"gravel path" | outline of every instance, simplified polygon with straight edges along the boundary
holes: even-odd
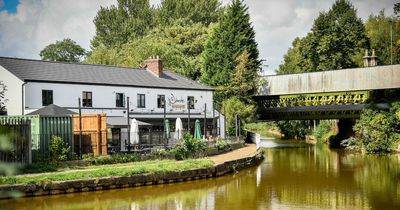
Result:
[[[216,165],[229,161],[240,159],[246,157],[250,157],[254,155],[257,151],[256,146],[255,144],[246,144],[246,146],[242,148],[226,153],[223,154],[210,157],[206,158],[212,160],[214,163]]]

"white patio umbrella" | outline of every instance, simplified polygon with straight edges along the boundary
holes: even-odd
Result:
[[[130,144],[138,144],[139,142],[139,132],[138,123],[136,119],[132,119],[131,123],[130,132]]]
[[[176,119],[175,130],[174,139],[177,140],[178,140],[182,139],[183,135],[183,125],[181,119],[179,117]]]

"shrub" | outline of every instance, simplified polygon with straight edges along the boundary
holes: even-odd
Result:
[[[302,120],[291,120],[287,121],[279,121],[278,120],[277,125],[282,134],[284,134],[285,138],[303,138],[310,132],[309,125],[308,121]]]
[[[226,150],[230,148],[230,145],[224,140],[218,139],[215,143],[215,147],[219,150]]]
[[[55,162],[64,161],[68,159],[68,155],[71,149],[63,140],[61,137],[56,136],[52,136],[51,140],[50,138],[50,143],[49,148],[48,157],[51,162]]]
[[[316,127],[314,131],[313,130],[313,135],[315,136],[317,140],[322,142],[326,142],[330,139],[329,138],[333,133],[331,130],[332,124],[331,126],[331,121],[327,120],[322,120]]]
[[[348,149],[351,149],[359,151],[365,151],[368,153],[381,153],[392,152],[395,148],[399,140],[400,126],[400,122],[397,114],[400,110],[400,105],[399,101],[394,103],[390,104],[390,110],[379,110],[372,106],[368,107],[363,110],[361,114],[360,119],[353,128],[356,134],[354,139],[350,139],[349,145]]]
[[[175,156],[176,160],[181,160],[190,158],[194,158],[204,156],[204,154],[207,148],[207,145],[205,141],[198,139],[193,138],[190,134],[185,134],[181,143],[176,144],[173,150],[172,151]]]

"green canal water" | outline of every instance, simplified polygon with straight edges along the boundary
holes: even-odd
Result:
[[[242,210],[253,209],[400,209],[400,155],[365,155],[350,153],[340,150],[331,150],[325,145],[310,145],[293,141],[279,141],[272,138],[265,138],[262,142],[265,153],[265,159],[259,166],[244,170],[238,173],[218,178],[181,183],[133,188],[52,196],[25,198],[10,200],[0,200],[0,209],[110,209],[150,209],[154,210],[187,209],[238,209]]]

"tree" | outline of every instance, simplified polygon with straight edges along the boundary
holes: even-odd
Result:
[[[304,38],[293,41],[293,47],[289,49],[282,64],[277,71],[279,73],[309,72],[356,67],[362,65],[362,57],[364,50],[369,48],[369,45],[364,26],[361,20],[357,15],[356,9],[346,0],[337,0],[328,12],[321,12],[314,23],[310,33]]]
[[[338,69],[357,67],[358,60],[354,60],[360,52],[361,53],[368,48],[368,43],[364,27],[362,20],[357,15],[356,9],[346,0],[337,0],[332,7],[327,13],[320,13],[319,17],[315,20],[314,24],[311,30],[310,38],[310,42],[306,48],[306,57],[310,59],[312,71],[316,71]]]
[[[43,60],[54,61],[75,62],[81,62],[81,61],[86,54],[86,52],[84,48],[83,48],[74,41],[68,38],[61,41],[56,41],[56,43],[46,46],[40,53],[41,59]]]
[[[202,56],[203,60],[202,65],[202,71],[201,82],[213,86],[227,85],[231,82],[232,75],[237,64],[236,57],[245,50],[247,50],[249,55],[249,71],[259,72],[261,62],[258,58],[259,54],[256,41],[255,40],[255,33],[250,21],[250,17],[248,11],[248,7],[240,0],[233,0],[219,20],[219,22],[211,34],[207,42]]]
[[[147,31],[153,27],[154,8],[152,8],[148,0],[118,0],[117,6],[113,5],[109,7],[101,7],[94,20],[96,30],[96,34],[91,42],[93,49],[102,44],[107,47],[120,46],[128,42],[129,39],[133,37],[141,37],[146,34]]]
[[[378,60],[378,65],[386,65],[391,64],[391,53],[393,56],[393,64],[400,63],[400,42],[396,42],[396,40],[400,40],[400,22],[397,18],[393,17],[389,17],[385,15],[384,10],[381,10],[378,15],[370,15],[365,25],[367,35],[370,40],[371,49],[375,49]],[[391,49],[391,43],[393,37],[393,40],[393,49]],[[391,38],[391,32],[393,36]]]
[[[255,106],[253,105],[247,104],[241,101],[238,97],[234,96],[233,96],[228,99],[224,100],[222,104],[222,110],[226,111],[223,113],[226,117],[227,123],[227,130],[230,130],[230,128],[234,127],[235,123],[235,116],[237,115],[241,122],[245,124],[253,121],[255,116],[254,114],[255,112]]]
[[[2,115],[6,113],[7,113],[6,106],[7,99],[5,97],[5,93],[7,90],[7,88],[4,82],[2,81],[0,81],[0,115]]]
[[[252,103],[252,97],[255,93],[258,87],[260,78],[258,73],[250,69],[251,64],[249,62],[249,52],[245,49],[236,59],[237,64],[233,73],[231,81],[228,86],[221,86],[217,87],[215,97],[229,98],[231,96],[235,96],[244,102],[248,103]]]
[[[220,6],[221,4],[219,0],[162,0],[160,6],[156,12],[156,21],[157,25],[162,25],[166,26],[172,23],[178,19],[184,19],[188,21],[192,21],[194,23],[201,23],[207,26],[211,23],[217,22],[218,17],[222,10]]]
[[[120,47],[108,47],[101,45],[94,49],[86,62],[90,63],[134,67],[138,67],[142,66],[144,60],[151,56],[158,55],[162,58],[164,67],[170,70],[194,79],[198,79],[200,75],[201,64],[200,61],[200,56],[203,51],[208,35],[208,27],[207,27],[200,23],[193,23],[189,21],[179,20],[166,27],[160,26],[150,30],[148,34],[140,38],[132,39]]]
[[[311,70],[311,65],[308,59],[306,59],[304,53],[303,55],[304,49],[303,51],[306,42],[306,38],[300,38],[296,37],[292,44],[292,47],[288,49],[287,53],[284,56],[284,62],[278,66],[277,74],[285,74],[296,73],[307,72]]]

